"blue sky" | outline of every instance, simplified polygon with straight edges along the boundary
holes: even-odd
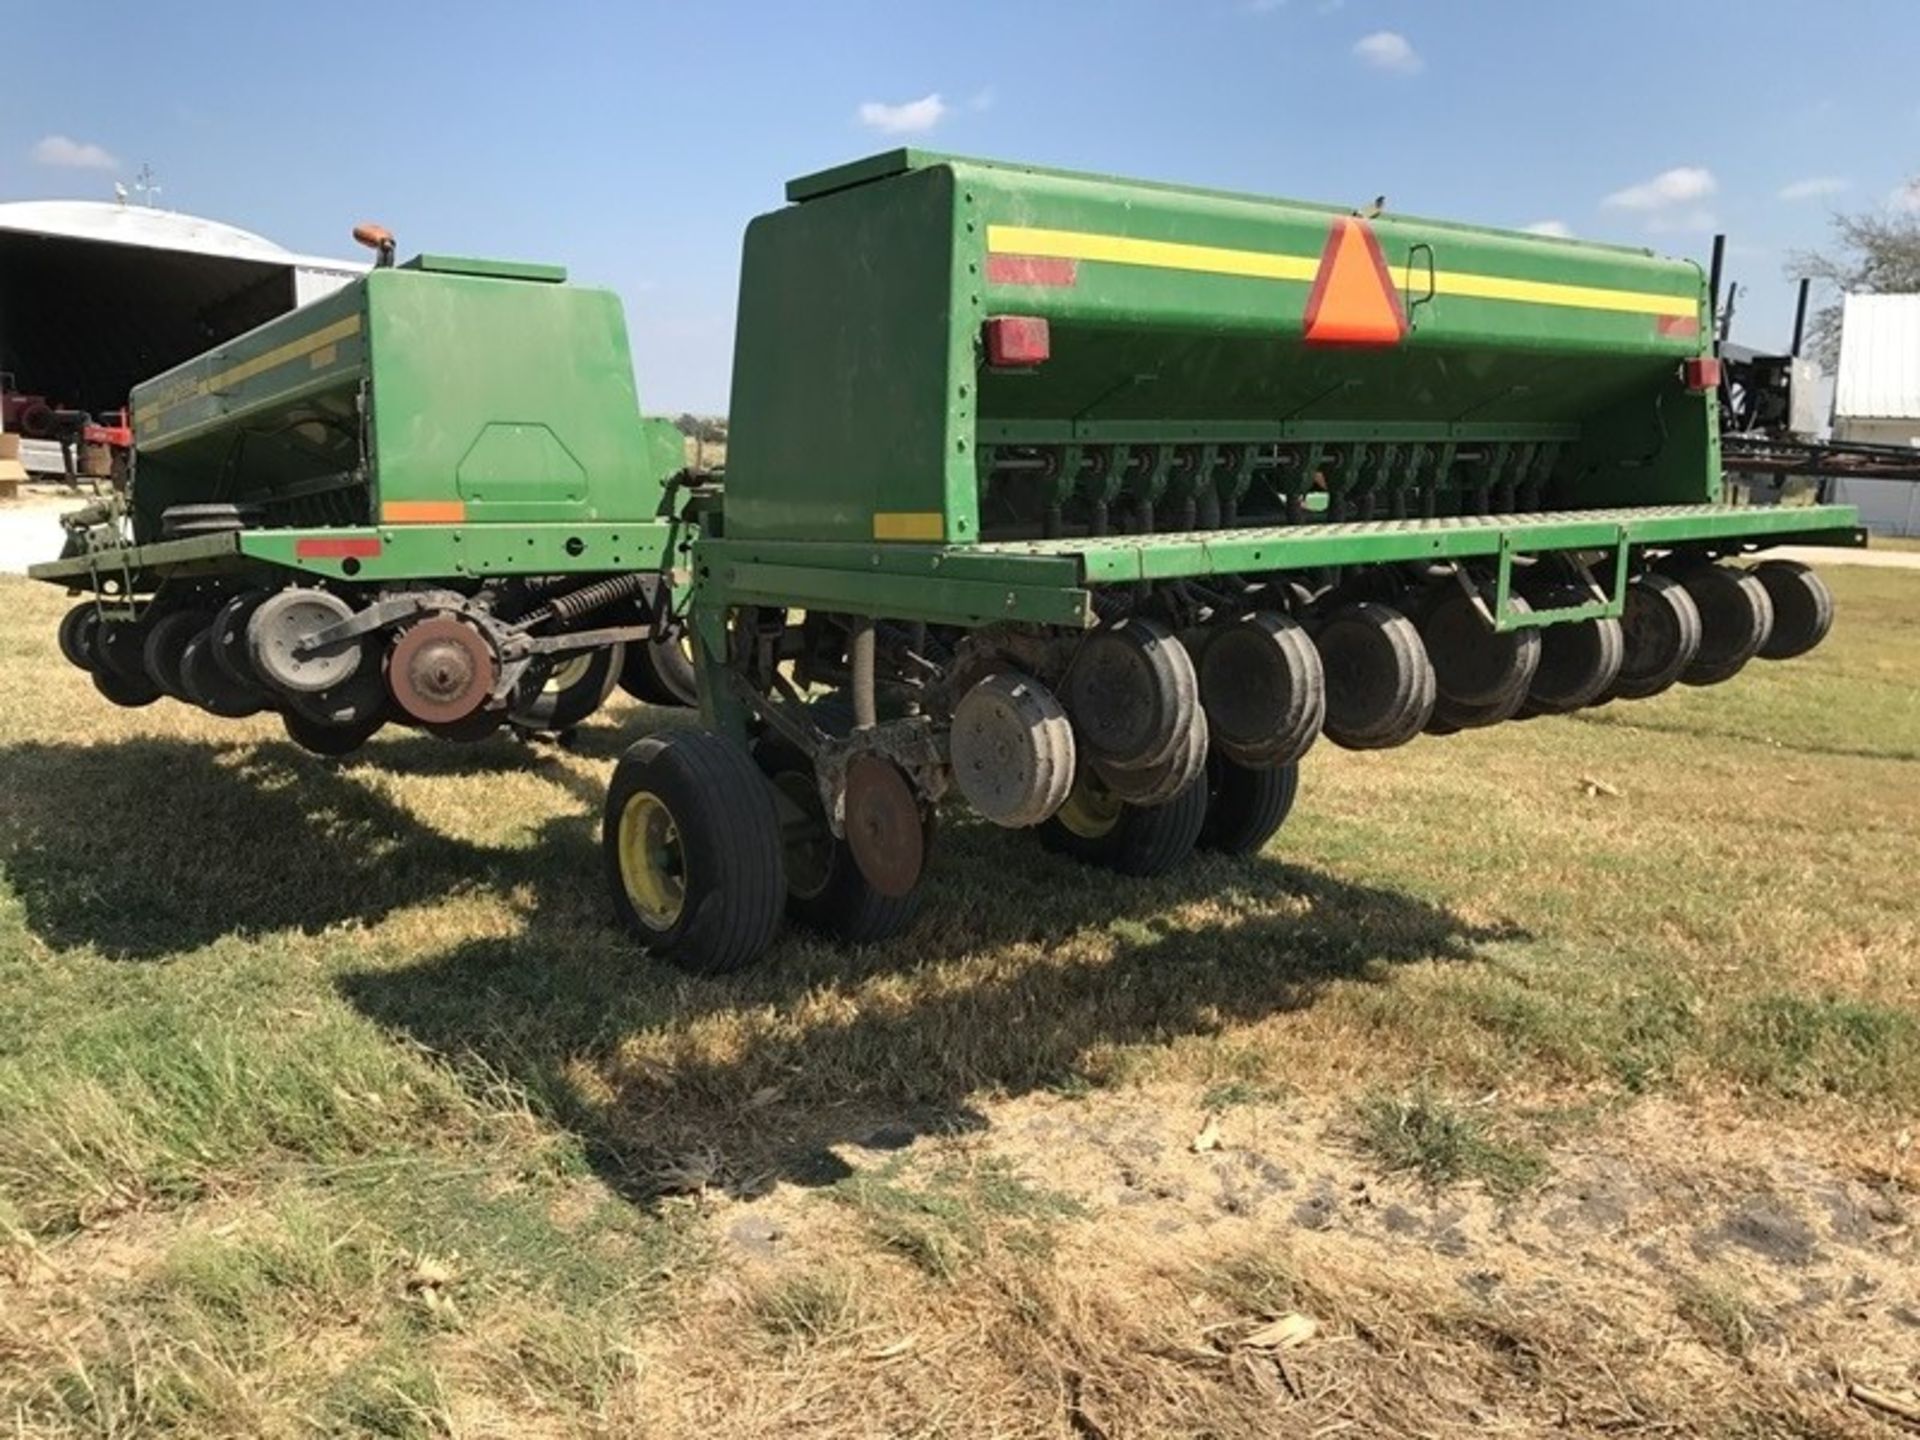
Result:
[[[396,3],[347,7],[218,0],[191,6],[64,1],[55,9],[3,0],[7,84],[0,91],[0,197],[100,197],[150,163],[167,206],[249,227],[299,251],[349,255],[351,223],[375,217],[397,231],[402,247],[556,260],[625,296],[648,410],[725,408],[740,231],[792,175],[900,144],[1359,205],[1384,191],[1392,209],[1509,226],[1557,222],[1577,234],[1703,257],[1715,226],[1733,235],[1735,276],[1751,285],[1735,333],[1750,343],[1784,343],[1791,318],[1784,252],[1822,239],[1830,210],[1900,203],[1902,182],[1920,171],[1920,96],[1910,82],[1920,47],[1920,6],[1912,1],[1574,4],[1550,0],[1118,0],[1114,3],[487,4]]]

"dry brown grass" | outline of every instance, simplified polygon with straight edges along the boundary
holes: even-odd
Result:
[[[978,824],[947,827],[922,926],[906,944],[849,954],[790,936],[756,975],[696,983],[640,963],[606,921],[593,835],[599,789],[621,745],[676,716],[618,706],[568,750],[383,738],[344,766],[296,754],[266,720],[230,725],[171,707],[111,712],[51,652],[59,596],[0,581],[0,1417],[21,1434],[861,1435],[1892,1434],[1845,1386],[1920,1387],[1914,1132],[1920,1129],[1920,708],[1920,575],[1837,571],[1842,628],[1816,656],[1708,691],[1365,756],[1316,750],[1297,815],[1265,858],[1137,885],[1082,871]],[[1318,1322],[1311,1341],[1278,1353],[1239,1343],[1262,1320],[1297,1310]]]

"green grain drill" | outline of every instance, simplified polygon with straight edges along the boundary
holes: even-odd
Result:
[[[62,648],[114,703],[143,706],[167,695],[231,717],[278,709],[292,738],[321,753],[344,753],[393,718],[461,739],[487,734],[504,719],[529,728],[567,728],[587,715],[622,675],[657,700],[687,667],[670,637],[673,558],[692,533],[675,519],[667,492],[683,467],[678,432],[638,412],[622,312],[613,294],[566,285],[558,268],[424,255],[399,266],[380,264],[363,279],[138,386],[132,397],[136,457],[128,491],[70,521],[66,556],[31,573],[90,594],[62,624]],[[390,260],[391,240],[376,230],[370,237]]]
[[[731,969],[759,955],[785,912],[851,941],[882,939],[910,922],[943,799],[1076,857],[1138,875],[1165,871],[1199,844],[1237,855],[1260,848],[1288,813],[1302,755],[1320,738],[1363,749],[1728,680],[1753,657],[1790,658],[1820,641],[1832,619],[1829,592],[1804,566],[1728,562],[1776,542],[1855,544],[1851,508],[1754,509],[1723,504],[1706,289],[1698,267],[1634,251],[1409,218],[901,151],[792,182],[786,207],[750,224],[743,263],[723,522],[695,544],[692,615],[707,730],[642,740],[618,765],[603,839],[616,906],[648,947],[697,969]]]

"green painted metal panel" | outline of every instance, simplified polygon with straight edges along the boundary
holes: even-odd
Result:
[[[463,256],[423,253],[405,262],[397,268],[494,278],[526,280],[553,283],[564,282],[568,276],[565,267],[551,264]]]

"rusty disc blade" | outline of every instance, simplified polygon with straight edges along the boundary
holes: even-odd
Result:
[[[397,704],[409,715],[424,723],[444,725],[464,720],[484,704],[497,678],[497,663],[487,639],[470,624],[443,614],[419,621],[405,630],[394,645],[387,666],[387,683]]]
[[[896,765],[873,754],[856,757],[848,769],[845,797],[845,836],[858,868],[871,886],[883,896],[898,897],[908,894],[919,881],[925,858],[925,839],[919,807],[909,782]]]

